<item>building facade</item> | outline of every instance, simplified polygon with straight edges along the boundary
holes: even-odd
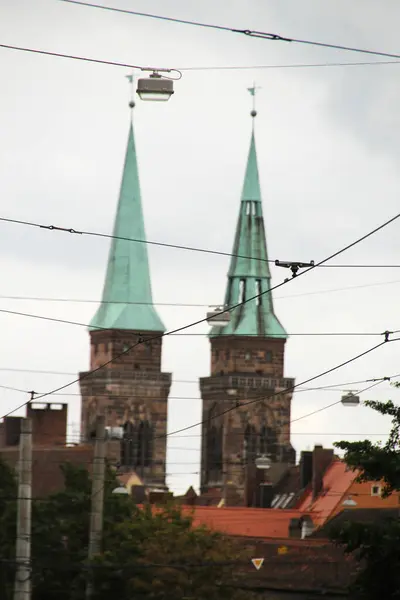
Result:
[[[82,433],[84,440],[94,436],[96,415],[105,414],[106,427],[123,427],[123,440],[113,444],[113,460],[120,465],[121,470],[135,471],[145,483],[160,486],[165,485],[166,441],[168,397],[171,383],[171,375],[161,371],[162,351],[162,338],[165,328],[153,304],[148,256],[146,243],[129,240],[146,240],[133,124],[131,124],[129,134],[122,180],[101,304],[90,324],[90,371],[80,373],[80,386],[82,398]]]
[[[208,493],[210,489],[223,490],[226,503],[239,504],[245,502],[246,468],[252,465],[258,455],[268,454],[273,463],[294,464],[295,454],[290,442],[291,389],[295,381],[284,376],[285,343],[288,336],[275,314],[270,289],[271,281],[264,224],[254,129],[255,111],[252,111],[253,127],[227,284],[224,307],[236,306],[230,313],[230,322],[223,327],[214,326],[209,335],[211,350],[211,376],[199,379],[203,406],[202,418],[203,422],[201,469],[201,492]]]

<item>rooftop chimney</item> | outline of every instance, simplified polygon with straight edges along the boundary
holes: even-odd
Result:
[[[64,446],[66,443],[67,427],[67,404],[55,403],[43,403],[32,401],[27,406],[27,415],[32,421],[33,446]]]
[[[322,490],[323,478],[325,472],[327,468],[331,463],[333,461],[334,453],[333,449],[324,449],[322,445],[316,445],[312,454],[312,498],[314,501]]]
[[[0,447],[19,446],[19,441],[20,435],[21,423],[22,417],[13,417],[5,417],[3,421],[0,425]]]
[[[300,458],[300,489],[302,490],[308,486],[312,482],[313,464],[313,451],[302,451]]]

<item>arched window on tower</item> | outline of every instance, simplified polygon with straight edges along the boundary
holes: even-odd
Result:
[[[268,452],[268,438],[267,429],[265,425],[264,424],[261,428],[260,433],[259,446],[259,450],[260,454],[265,454],[265,456]]]
[[[276,432],[270,427],[263,425],[260,431],[259,446],[259,450],[260,454],[265,454],[269,456],[272,460],[276,460],[277,452],[277,439]]]
[[[244,457],[247,462],[251,462],[251,461],[255,460],[257,453],[257,433],[254,425],[247,424],[244,434]]]
[[[136,431],[134,425],[129,421],[124,424],[123,429],[123,437],[121,443],[121,466],[128,468],[134,468],[136,465],[136,451],[135,453]]]
[[[147,467],[151,465],[153,456],[153,433],[152,428],[148,421],[140,422],[136,428],[129,420],[123,427],[124,431],[121,443],[121,466],[127,468],[133,469]]]
[[[214,411],[215,407],[213,407],[209,410],[207,423],[206,444],[205,456],[207,479],[218,479],[221,477],[223,468],[223,427],[217,425],[213,419]]]
[[[139,424],[138,430],[137,459],[137,465],[140,467],[148,467],[152,464],[153,444],[153,434],[151,424],[147,421],[141,421]]]

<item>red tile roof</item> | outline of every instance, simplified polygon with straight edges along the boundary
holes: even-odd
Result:
[[[234,536],[240,536],[256,538],[288,538],[289,534],[289,526],[291,519],[299,518],[305,514],[298,510],[281,510],[254,508],[234,507],[224,507],[220,508],[209,506],[197,506],[193,507],[185,507],[184,510],[192,514],[194,519],[193,524],[196,526],[204,525],[211,529],[225,533]]]
[[[339,504],[341,504],[358,473],[348,469],[345,463],[340,460],[334,460],[324,473],[322,490],[316,499],[313,501],[311,488],[296,507],[298,511],[308,511],[316,525],[321,525],[335,513]]]
[[[348,469],[345,463],[338,458],[328,467],[323,477],[322,490],[316,499],[313,502],[311,488],[302,498],[300,502],[296,505],[296,509],[300,511],[308,511],[316,525],[320,526],[346,508],[343,504],[343,501],[350,497],[357,503],[355,507],[359,509],[363,508],[378,509],[397,507],[400,505],[400,496],[398,492],[393,493],[387,498],[382,498],[380,494],[372,495],[372,487],[377,486],[380,490],[383,486],[383,483],[374,481],[364,482],[357,482],[356,479],[359,474],[359,470],[353,471]]]

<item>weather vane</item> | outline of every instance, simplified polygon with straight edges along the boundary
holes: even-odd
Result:
[[[262,88],[256,86],[255,82],[253,82],[253,87],[249,88],[247,88],[253,98],[253,107],[251,113],[252,118],[255,118],[257,114],[256,107],[256,91]]]
[[[129,75],[125,75],[128,80],[130,84],[130,99],[129,106],[132,110],[135,106],[134,95],[134,72],[132,71],[133,72]]]

